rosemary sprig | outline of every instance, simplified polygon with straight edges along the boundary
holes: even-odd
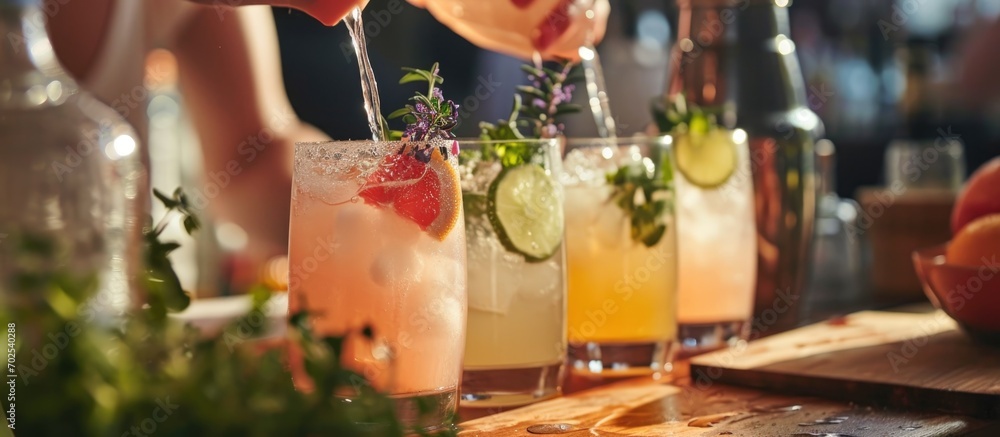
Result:
[[[415,82],[427,82],[427,90],[425,94],[418,92],[409,100],[413,102],[389,114],[388,119],[394,119],[401,118],[406,125],[405,131],[388,131],[387,122],[383,121],[383,128],[386,132],[386,138],[395,139],[407,139],[411,141],[428,141],[439,138],[452,139],[456,137],[451,131],[459,124],[458,113],[459,106],[451,100],[446,100],[438,86],[445,81],[439,74],[439,63],[434,63],[430,70],[425,70],[410,68],[402,68],[406,72],[398,83],[403,84]]]
[[[507,120],[499,120],[496,124],[485,122],[480,123],[481,135],[482,140],[503,141],[501,145],[483,151],[484,156],[495,154],[500,158],[504,167],[511,167],[530,161],[531,148],[517,141],[527,138],[552,138],[561,135],[564,128],[564,124],[557,122],[559,117],[580,111],[580,106],[570,103],[576,82],[582,79],[578,69],[570,61],[561,61],[556,71],[540,65],[525,65],[521,67],[531,81],[531,85],[517,86],[518,94],[514,95],[511,113]],[[530,135],[523,134],[526,130]]]
[[[576,82],[582,79],[579,69],[572,63],[568,61],[560,61],[557,69],[549,69],[540,64],[532,65],[522,65],[522,70],[527,73],[532,85],[526,85],[518,86],[518,90],[525,101],[530,102],[520,110],[525,118],[531,122],[535,138],[550,138],[559,136],[565,127],[557,121],[557,117],[579,112],[581,108],[577,105],[570,103]]]

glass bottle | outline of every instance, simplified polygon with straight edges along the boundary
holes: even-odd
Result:
[[[806,106],[805,86],[795,54],[795,45],[789,37],[787,0],[677,0],[680,10],[677,42],[671,60],[671,78],[667,96],[683,93],[688,102],[703,107],[719,108],[722,112],[719,123],[729,129],[743,129],[747,134],[755,201],[758,255],[754,312],[749,335],[753,338],[792,328],[800,322],[802,310],[801,299],[807,275],[815,207],[814,157],[813,142],[822,132],[821,120]]]
[[[80,89],[59,64],[48,38],[40,0],[0,0],[0,34],[5,35],[4,44],[0,44],[0,296],[6,308],[32,302],[18,296],[42,296],[23,282],[15,282],[14,277],[25,269],[50,274],[67,274],[79,278],[95,276],[97,280],[97,294],[79,311],[96,323],[109,322],[128,307],[135,288],[134,280],[141,257],[141,228],[144,223],[145,173],[139,157],[139,137],[118,113]],[[38,247],[39,242],[54,248],[50,255],[32,258],[26,247]]]

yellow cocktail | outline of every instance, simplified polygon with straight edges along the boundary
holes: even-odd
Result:
[[[568,269],[568,334],[573,368],[597,372],[656,372],[666,369],[669,363],[669,352],[677,333],[676,310],[677,288],[676,228],[673,217],[673,193],[672,172],[667,139],[652,138],[637,140],[600,140],[572,141],[564,165],[566,173],[566,238]]]

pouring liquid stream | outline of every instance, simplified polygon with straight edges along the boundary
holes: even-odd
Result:
[[[605,80],[598,53],[592,43],[589,42],[579,48],[579,53],[585,76],[587,90],[589,98],[588,104],[595,120],[600,138],[616,139],[616,127],[606,90]]]
[[[355,7],[343,20],[348,28],[358,61],[365,109],[373,140],[382,141],[386,140],[380,121],[381,117],[380,103],[378,89],[368,56],[361,7]]]

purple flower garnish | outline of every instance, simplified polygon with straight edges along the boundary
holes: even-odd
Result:
[[[552,104],[557,105],[562,103],[572,101],[572,94],[575,89],[575,85],[571,84],[565,85],[556,87],[553,91],[553,99]]]
[[[413,103],[408,105],[401,109],[390,114],[389,118],[402,118],[407,125],[401,135],[406,140],[417,142],[425,142],[440,138],[447,139],[456,138],[452,131],[458,124],[458,112],[459,106],[450,100],[446,100],[441,89],[436,86],[444,80],[438,75],[439,69],[436,62],[429,71],[409,68],[403,68],[407,73],[399,82],[406,83],[419,81],[427,83],[428,87],[426,93],[418,93],[410,99]],[[414,155],[425,154],[429,160],[430,149],[426,147],[414,147]],[[443,153],[447,153],[446,147]]]

